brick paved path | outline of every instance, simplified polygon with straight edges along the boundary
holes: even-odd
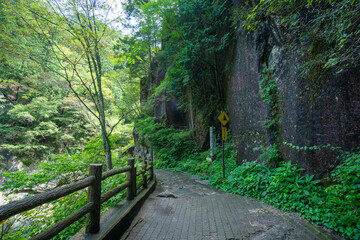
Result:
[[[342,239],[320,228],[314,226],[292,213],[285,213],[275,208],[256,200],[241,196],[227,193],[214,189],[204,184],[204,182],[195,179],[191,179],[188,174],[168,171],[166,170],[156,170],[157,181],[158,183],[157,188],[145,203],[140,212],[133,222],[129,230],[122,238],[123,240],[128,239],[155,240],[166,239],[183,240],[241,239],[268,240],[277,239],[299,239],[303,240],[326,239]],[[159,193],[168,197],[159,197]],[[172,193],[176,198],[172,197]]]

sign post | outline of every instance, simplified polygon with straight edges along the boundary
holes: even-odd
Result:
[[[210,127],[210,156],[213,161],[216,156],[216,136],[215,127]]]
[[[222,125],[221,127],[222,131],[222,149],[223,167],[223,178],[225,178],[225,168],[224,151],[224,141],[228,140],[227,139],[227,127],[225,127],[229,120],[229,118],[227,114],[223,111],[218,117],[219,120]]]

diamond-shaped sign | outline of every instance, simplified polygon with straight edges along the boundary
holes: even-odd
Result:
[[[218,118],[222,125],[225,126],[229,120],[229,119],[228,115],[224,112],[222,112],[219,116]]]

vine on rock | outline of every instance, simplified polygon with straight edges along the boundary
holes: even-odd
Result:
[[[359,21],[360,1],[350,0],[290,0],[286,1],[266,0],[261,0],[256,3],[247,1],[239,6],[234,12],[233,20],[240,18],[242,21],[242,28],[247,31],[254,31],[258,27],[260,23],[270,19],[273,26],[281,30],[285,37],[286,44],[291,46],[302,55],[308,53],[309,60],[305,63],[309,68],[309,65],[319,66],[323,69],[327,69],[332,71],[338,73],[357,67],[360,59],[360,26]]]
[[[276,166],[281,162],[283,158],[280,149],[280,141],[279,137],[280,127],[279,120],[280,116],[279,111],[279,97],[277,91],[277,87],[276,82],[274,76],[275,69],[271,68],[265,68],[262,72],[262,77],[259,88],[259,93],[261,97],[268,106],[268,110],[267,119],[264,123],[263,128],[267,130],[267,132],[271,146],[265,153],[265,155],[271,155],[266,157],[269,159],[271,165]],[[255,150],[261,150],[261,148],[255,148]]]

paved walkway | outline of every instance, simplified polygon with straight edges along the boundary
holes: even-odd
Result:
[[[211,188],[203,181],[192,179],[189,174],[173,172],[166,170],[156,170],[158,187],[145,203],[140,212],[133,222],[131,227],[122,239],[156,240],[165,239],[183,240],[242,239],[264,240],[289,239],[314,240],[319,239],[342,239],[320,228],[314,226],[292,213],[285,213],[260,201],[242,196],[227,193]]]

